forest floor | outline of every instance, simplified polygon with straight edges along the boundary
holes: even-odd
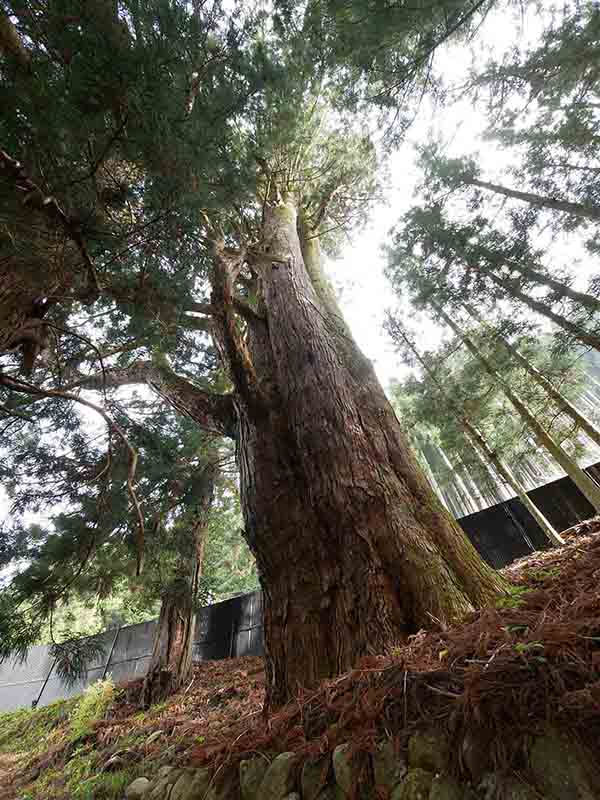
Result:
[[[495,607],[483,609],[455,627],[416,634],[403,646],[383,655],[363,659],[354,670],[299,697],[266,721],[263,716],[264,676],[262,659],[250,657],[198,664],[187,690],[144,712],[135,704],[138,683],[116,688],[106,685],[101,692],[38,709],[0,715],[0,799],[109,800],[122,797],[125,786],[140,774],[149,777],[164,764],[228,766],[257,751],[267,755],[293,750],[305,754],[327,753],[348,740],[358,749],[371,749],[383,730],[403,741],[415,729],[434,722],[458,735],[472,729],[486,742],[501,743],[492,754],[495,763],[510,764],[524,736],[550,721],[597,738],[600,734],[600,520],[593,520],[565,533],[566,546],[523,558],[503,571],[512,584],[509,593]]]

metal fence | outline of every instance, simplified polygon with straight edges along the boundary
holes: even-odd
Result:
[[[0,665],[0,711],[8,711],[33,705],[42,706],[57,700],[79,695],[89,685],[109,674],[115,682],[133,679],[145,675],[149,664],[157,620],[150,621],[106,631],[98,636],[102,647],[102,654],[89,665],[85,678],[71,686],[66,686],[54,672],[54,664],[46,644],[30,648],[26,662],[7,661]],[[218,659],[248,655],[261,655],[263,651],[262,618],[262,593],[256,592],[205,607],[198,611],[193,651],[195,661]]]
[[[104,647],[102,656],[91,665],[84,680],[71,687],[66,687],[54,673],[47,645],[30,648],[26,663],[0,663],[0,712],[33,705],[45,705],[55,700],[80,694],[87,685],[109,673],[116,682],[143,676],[148,668],[156,624],[154,620],[105,632],[100,637]],[[223,659],[245,655],[263,655],[262,593],[255,592],[205,607],[198,612],[193,652],[195,661]],[[501,568],[519,557],[530,553],[534,548],[548,546],[534,518],[522,507],[517,499],[511,499],[458,520],[483,558],[494,567]],[[546,515],[560,531],[590,516],[594,511],[569,478],[562,478],[528,493]],[[600,481],[600,464],[588,469],[594,478]]]

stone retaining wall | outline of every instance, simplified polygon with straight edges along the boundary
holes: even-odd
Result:
[[[238,769],[218,775],[208,768],[197,769],[163,766],[152,780],[140,777],[130,785],[125,796],[129,800],[344,800],[478,800],[600,800],[600,783],[598,741],[589,752],[574,740],[551,729],[542,736],[537,736],[523,752],[523,769],[505,774],[490,771],[489,746],[483,747],[481,742],[461,743],[461,778],[455,775],[457,759],[452,757],[448,739],[435,731],[413,734],[404,753],[397,753],[391,740],[382,740],[373,754],[351,752],[348,745],[339,745],[331,755],[304,760],[294,753],[283,753],[272,758],[260,754],[240,762]]]

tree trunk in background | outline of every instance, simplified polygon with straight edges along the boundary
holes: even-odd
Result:
[[[192,671],[192,662],[195,621],[195,606],[202,566],[208,526],[208,516],[213,500],[215,473],[215,467],[210,464],[204,468],[198,494],[198,504],[190,536],[191,554],[189,559],[184,556],[180,565],[182,574],[169,585],[163,594],[160,613],[154,638],[152,655],[142,689],[141,706],[147,707],[163,701],[167,696],[180,690],[190,679]]]
[[[552,291],[557,298],[570,300],[582,307],[592,312],[600,312],[600,300],[592,295],[575,290],[566,284],[553,278],[528,264],[510,259],[503,259],[503,263],[511,269],[519,273],[528,281],[543,287]],[[483,252],[492,264],[497,263],[498,257],[494,251],[487,248],[481,248]]]
[[[534,382],[541,386],[556,403],[561,412],[570,417],[592,441],[600,447],[600,431],[560,392],[554,386],[543,374],[508,341],[502,337],[496,336],[496,338],[532,378]],[[468,313],[482,325],[486,325],[484,320],[470,304],[465,303],[464,306]]]
[[[265,207],[264,256],[260,261],[261,311],[266,319],[250,322],[244,346],[257,378],[253,386],[237,378],[239,427],[238,454],[245,535],[257,561],[263,591],[268,710],[287,702],[300,687],[307,687],[352,668],[361,656],[385,652],[391,645],[424,627],[456,621],[475,608],[493,601],[505,588],[500,576],[482,561],[464,533],[446,512],[423,475],[369,361],[359,352],[317,271],[319,253],[307,254],[308,269],[304,261],[293,202],[287,200]],[[223,293],[212,298],[217,305]]]
[[[395,325],[393,330],[403,339],[436,387],[443,402],[448,406],[463,429],[471,446],[483,456],[484,463],[490,464],[499,476],[504,479],[515,492],[524,506],[536,521],[550,542],[555,545],[563,545],[564,541],[551,524],[529,497],[525,488],[505,462],[490,446],[480,431],[471,423],[463,409],[452,400],[443,389],[434,372],[420,354],[416,347],[399,325]]]
[[[576,340],[600,352],[600,337],[583,329],[563,316],[554,312],[544,303],[526,294],[514,286],[513,282],[497,275],[493,271],[475,266],[467,262],[463,262],[467,269],[481,273],[488,277],[494,283],[505,291],[508,296],[518,300],[539,314],[549,319],[572,336]]]
[[[505,462],[491,449],[482,435],[467,419],[463,417],[463,426],[473,445],[478,448],[485,458],[493,467],[499,476],[504,479],[517,495],[523,505],[535,520],[549,541],[554,545],[564,545],[563,539],[529,497],[525,488]]]
[[[596,512],[600,512],[600,488],[568,454],[560,445],[556,443],[526,406],[499,374],[469,336],[465,334],[455,322],[437,304],[431,303],[437,313],[464,343],[468,349],[482,364],[492,379],[497,382],[518,413],[531,429],[540,445],[547,450],[593,506]]]
[[[467,184],[488,190],[510,198],[526,202],[539,207],[546,208],[571,214],[577,217],[594,220],[600,220],[600,208],[538,195],[531,193],[507,188],[497,184],[473,178],[464,181]]]
[[[0,7],[0,53],[4,54],[13,58],[21,70],[28,71],[30,67],[30,56],[9,16]]]
[[[188,580],[180,579],[165,592],[162,599],[160,614],[154,639],[153,649],[147,675],[144,680],[142,692],[141,705],[146,708],[162,701],[171,694],[178,691],[190,678],[192,665],[192,650],[195,622],[192,587]]]

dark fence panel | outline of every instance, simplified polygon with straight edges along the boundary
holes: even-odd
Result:
[[[203,660],[262,654],[262,594],[258,592],[249,593],[203,608],[197,618],[194,648],[194,659],[199,661]]]
[[[107,671],[116,683],[144,676],[149,666],[157,620],[151,620],[137,624],[120,628],[110,658]]]
[[[47,646],[31,647],[26,663],[8,662],[0,665],[0,712],[29,706],[39,698],[39,705],[45,705],[55,700],[78,695],[91,683],[109,673],[116,682],[144,676],[149,663],[156,624],[154,620],[101,633],[104,652],[89,669],[85,680],[67,688],[54,673]],[[249,655],[263,655],[262,593],[258,591],[205,607],[198,612],[193,650],[195,661],[212,660]],[[482,557],[496,568],[501,568],[519,557],[549,545],[535,521],[516,498],[458,520]],[[562,478],[530,492],[531,498],[558,530],[563,530],[594,515],[591,505],[568,478]],[[600,483],[600,464],[586,470]]]
[[[483,558],[495,568],[500,569],[516,559],[539,549],[547,548],[549,543],[535,520],[516,497],[460,519],[459,523]],[[530,498],[559,532],[593,516],[594,508],[567,476],[528,492]],[[596,464],[585,470],[600,484],[600,465]]]

